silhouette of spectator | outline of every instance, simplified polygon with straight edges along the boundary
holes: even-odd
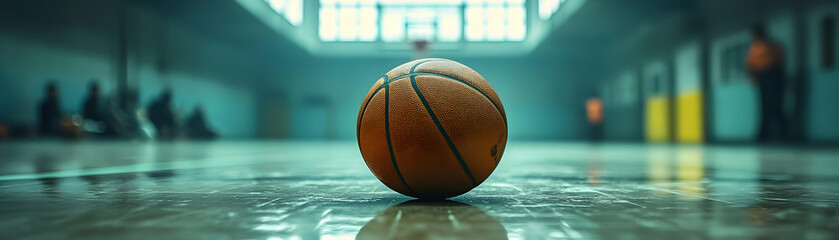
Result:
[[[597,143],[601,138],[602,132],[603,110],[603,105],[602,100],[596,94],[592,94],[586,102],[586,106],[587,119],[589,123],[590,131],[590,140]]]
[[[84,119],[99,122],[104,121],[100,110],[100,101],[99,103],[100,95],[100,90],[99,86],[97,82],[94,81],[90,83],[90,87],[87,98],[83,104],[82,116]]]
[[[211,130],[206,121],[204,112],[203,108],[199,105],[194,107],[193,111],[186,121],[185,128],[188,137],[192,139],[215,139],[218,135],[213,131]]]
[[[783,92],[785,81],[785,74],[783,62],[784,55],[783,48],[778,44],[770,40],[767,36],[764,28],[760,25],[756,25],[751,29],[751,33],[753,41],[750,47],[746,64],[747,68],[751,74],[753,80],[759,90],[761,107],[760,124],[758,137],[758,141],[765,142],[777,138],[784,140],[787,136],[787,127],[785,117],[783,111]],[[773,126],[780,134],[773,134]]]
[[[56,83],[48,83],[46,87],[46,98],[41,102],[39,112],[39,126],[40,134],[44,136],[56,136],[60,135],[62,113],[61,113]]]
[[[155,127],[158,139],[174,139],[177,132],[174,113],[171,107],[171,90],[167,89],[162,92],[158,98],[151,103],[148,109],[148,115],[149,119]]]

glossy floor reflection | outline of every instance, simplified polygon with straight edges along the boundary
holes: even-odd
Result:
[[[744,238],[839,239],[839,150],[781,148],[642,145],[601,145],[511,142],[496,172],[481,186],[448,202],[415,202],[384,187],[366,168],[354,142],[315,143],[289,142],[132,143],[81,142],[0,143],[0,239],[102,238],[141,239],[247,238],[252,239],[436,239],[459,238],[490,239],[740,239]]]

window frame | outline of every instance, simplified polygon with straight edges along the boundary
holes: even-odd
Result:
[[[522,42],[528,38],[529,26],[527,16],[527,0],[495,0],[499,3],[488,3],[492,0],[464,0],[452,4],[431,2],[427,4],[416,4],[409,1],[367,0],[349,0],[349,5],[339,0],[318,0],[317,37],[320,42],[329,43],[377,42],[390,43],[405,43],[417,40],[425,40],[444,43],[473,42]],[[359,22],[360,16],[355,17],[355,27],[348,31],[355,31],[355,38],[341,38],[342,21],[340,9],[349,6],[359,9],[362,4],[367,7],[373,6],[375,13],[373,28],[375,32],[371,38],[365,39],[359,39],[358,35],[362,28],[369,25],[361,26]],[[488,7],[501,7],[502,20],[500,26],[495,25],[499,22],[490,23],[489,16],[483,16],[481,23],[472,23],[467,11],[470,6],[473,7],[477,6],[482,7],[486,12]],[[412,23],[409,11],[430,10],[434,15],[433,19],[427,22],[420,21]],[[432,25],[427,37],[412,38],[409,24]],[[469,23],[481,25],[483,33],[480,37],[467,37],[467,27]],[[386,18],[393,19],[400,14],[391,11],[401,11],[405,12],[396,25],[384,23]],[[488,36],[487,32],[494,28],[501,29],[501,36]],[[400,25],[401,30],[389,32],[388,28]],[[457,24],[457,28],[443,22],[449,22]],[[511,17],[520,17],[520,20],[510,20]],[[333,21],[332,26],[327,25],[327,21]],[[333,14],[330,18],[323,14]],[[324,32],[332,32],[328,34]]]

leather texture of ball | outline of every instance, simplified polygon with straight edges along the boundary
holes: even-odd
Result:
[[[374,84],[362,102],[357,124],[358,143],[365,162],[376,177],[388,187],[402,194],[418,198],[441,199],[463,194],[476,187],[489,177],[499,163],[505,149],[507,138],[507,125],[505,112],[497,93],[479,73],[464,65],[448,59],[431,58],[412,61],[399,66],[388,72]]]

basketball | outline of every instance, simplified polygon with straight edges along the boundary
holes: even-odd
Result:
[[[357,124],[357,134],[359,147],[365,162],[374,175],[389,188],[404,195],[418,198],[441,199],[461,195],[476,187],[489,177],[499,163],[505,148],[507,137],[507,125],[505,111],[497,94],[487,81],[473,69],[452,60],[434,58],[411,61],[396,67],[377,80],[365,97],[360,108]]]

